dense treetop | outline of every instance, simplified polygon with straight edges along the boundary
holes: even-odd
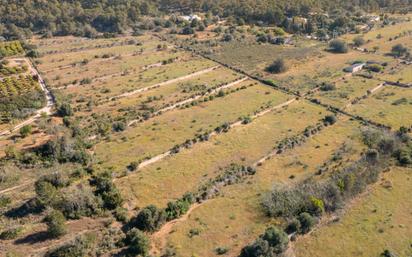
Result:
[[[189,13],[195,11],[210,12],[221,17],[232,17],[245,22],[253,22],[260,21],[279,25],[288,17],[299,15],[304,16],[311,12],[325,12],[332,13],[338,10],[355,11],[359,8],[368,11],[377,11],[381,8],[387,8],[407,6],[412,4],[412,0],[295,0],[291,1],[283,0],[276,1],[266,0],[245,0],[241,1],[231,0],[102,0],[0,0],[0,34],[7,39],[16,39],[29,36],[34,32],[56,35],[66,35],[70,34],[82,36],[91,36],[98,32],[119,33],[131,28],[144,16],[159,16],[163,14],[172,12]]]

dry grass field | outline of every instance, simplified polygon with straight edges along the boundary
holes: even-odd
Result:
[[[389,151],[406,143],[405,137],[412,125],[412,88],[405,85],[412,82],[412,66],[406,64],[407,57],[397,58],[388,54],[394,45],[400,44],[412,49],[411,36],[403,33],[412,30],[412,22],[408,21],[393,25],[377,26],[362,35],[366,41],[363,47],[377,51],[363,52],[350,47],[347,53],[338,54],[327,51],[327,42],[311,40],[301,36],[293,37],[293,45],[277,45],[257,42],[253,29],[264,31],[274,28],[239,26],[236,37],[229,42],[221,41],[223,34],[215,32],[216,24],[194,35],[165,36],[163,31],[148,32],[141,36],[124,36],[90,39],[70,36],[46,38],[35,37],[29,42],[36,45],[40,57],[31,59],[53,95],[49,114],[38,114],[0,124],[0,132],[7,128],[17,128],[0,136],[0,157],[4,164],[0,169],[0,256],[42,256],[49,250],[73,241],[77,236],[91,233],[99,252],[89,256],[123,256],[125,248],[115,241],[122,237],[145,207],[153,205],[170,215],[172,207],[184,209],[177,217],[167,216],[160,227],[144,233],[150,240],[150,252],[155,256],[201,257],[212,256],[238,256],[246,245],[250,244],[271,225],[284,229],[293,217],[270,216],[263,204],[264,198],[276,186],[292,189],[307,183],[336,182],[329,195],[343,195],[356,177],[343,178],[342,171],[364,163],[377,168],[380,158],[388,158],[389,172],[383,172],[376,183],[358,182],[365,187],[365,192],[346,198],[347,202],[332,212],[322,209],[316,218],[320,221],[309,234],[291,234],[287,252],[289,257],[358,256],[378,257],[386,248],[400,257],[412,255],[411,240],[410,208],[411,168],[395,166],[412,156],[407,147],[387,156],[381,148]],[[67,233],[58,239],[48,238],[44,217],[51,207],[76,209],[80,214],[67,220]],[[348,73],[343,69],[356,62],[378,63],[382,70],[371,72],[368,65],[358,73]],[[284,58],[289,69],[279,74],[268,73],[265,68],[278,58]],[[234,164],[251,173],[244,177],[224,177]],[[32,205],[43,203],[48,195],[58,202],[36,213]],[[178,206],[189,191],[198,198],[186,206]],[[4,99],[17,90],[1,86],[0,99]],[[81,213],[84,201],[89,209],[99,206],[99,211]],[[388,140],[381,144],[375,143],[379,131]],[[359,34],[350,34],[340,37],[349,43]],[[63,173],[47,182],[39,180],[43,175],[56,176]],[[201,49],[211,40],[217,44],[209,49]],[[13,238],[7,236],[11,229],[20,229]],[[46,190],[41,183],[50,183],[55,188]],[[176,255],[161,255],[172,248]],[[188,41],[194,44],[192,49],[183,48]],[[118,201],[114,208],[104,201]],[[110,194],[101,193],[102,188],[113,190]],[[9,67],[15,67],[22,63],[10,62]],[[403,83],[397,86],[384,81]],[[390,127],[388,131],[375,123]],[[30,126],[23,129],[25,119]],[[243,28],[244,38],[238,35]],[[231,26],[221,25],[228,31]],[[0,76],[2,85],[5,76]]]
[[[356,199],[351,203],[347,211],[342,214],[339,220],[326,225],[318,229],[308,236],[303,237],[298,239],[295,244],[294,251],[296,256],[309,256],[313,257],[330,256],[378,256],[386,249],[398,256],[408,256],[412,254],[411,244],[412,228],[410,223],[411,215],[410,210],[412,206],[409,195],[412,181],[411,168],[395,168],[383,176],[379,182],[368,190],[360,199]]]

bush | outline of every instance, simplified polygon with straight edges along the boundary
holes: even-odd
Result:
[[[69,188],[62,192],[62,197],[58,204],[54,207],[63,213],[66,218],[73,219],[77,219],[84,216],[89,217],[100,213],[103,203],[96,197],[88,186],[80,185],[75,187]]]
[[[118,122],[114,122],[112,126],[113,131],[118,132],[124,131],[126,129],[126,125],[125,123],[121,121],[116,121]]]
[[[332,125],[336,123],[337,121],[337,119],[335,115],[328,115],[326,116],[325,116],[323,120],[325,125]]]
[[[285,72],[288,69],[285,60],[280,58],[276,60],[275,60],[271,65],[266,68],[267,71],[271,73],[276,73],[276,74]]]
[[[120,193],[114,184],[111,180],[112,176],[110,172],[106,172],[93,177],[92,184],[95,185],[96,189],[95,194],[101,197],[103,201],[104,205],[105,208],[111,210],[115,209],[123,204],[123,199]]]
[[[396,44],[396,45],[392,47],[391,51],[392,55],[399,57],[403,56],[404,55],[408,52],[408,48],[407,48],[401,44]]]
[[[181,198],[183,199],[177,199],[179,200],[173,202],[169,202],[165,211],[167,218],[167,220],[172,220],[177,218],[186,213],[189,209],[194,200],[194,198],[192,194],[188,193]]]
[[[228,252],[228,248],[226,247],[217,247],[215,250],[216,254],[218,255],[222,255],[227,253]]]
[[[61,172],[57,171],[50,174],[46,175],[45,175],[39,178],[36,183],[45,182],[47,182],[57,188],[61,188],[65,187],[69,185],[69,180],[68,176]]]
[[[68,116],[72,116],[73,115],[73,111],[71,105],[68,103],[62,103],[62,104],[58,106],[57,110],[57,114],[62,117]]]
[[[288,224],[285,230],[286,233],[290,234],[300,231],[301,225],[299,220],[295,218],[293,218]]]
[[[320,90],[323,91],[332,91],[336,89],[336,85],[327,83],[322,83],[321,87],[320,85]]]
[[[359,36],[357,38],[356,36],[353,40],[354,45],[358,47],[366,43],[365,42],[365,41],[363,37]]]
[[[166,220],[166,214],[162,209],[158,209],[157,207],[153,205],[149,205],[141,210],[132,222],[132,224],[136,226],[139,230],[151,232],[156,231],[163,225]]]
[[[44,257],[83,257],[90,256],[88,253],[92,246],[94,241],[93,237],[89,236],[80,236],[82,237],[77,237],[73,242],[59,247],[46,253]]]
[[[22,227],[17,227],[15,228],[8,229],[6,230],[1,232],[0,235],[0,240],[11,240],[15,239],[21,234],[23,230]]]
[[[316,218],[313,217],[313,216],[306,212],[304,212],[299,215],[298,219],[300,223],[301,227],[300,228],[300,233],[304,234],[309,232],[316,223]]]
[[[39,204],[44,207],[47,206],[54,206],[59,203],[61,199],[61,195],[59,191],[50,183],[46,181],[36,181],[35,186],[36,198]]]
[[[338,39],[334,39],[336,40],[332,40],[329,44],[329,50],[335,53],[346,53],[348,52],[348,48],[346,42],[343,41]]]
[[[243,248],[241,252],[240,257],[259,257],[263,256],[268,257],[274,257],[286,250],[289,240],[287,234],[281,230],[274,227],[269,227],[264,234],[260,236],[254,243]]]
[[[373,72],[380,72],[384,69],[383,68],[380,64],[370,64],[366,66],[365,69],[366,69]]]
[[[32,126],[30,125],[26,125],[22,127],[21,127],[19,131],[19,132],[21,136],[21,137],[25,138],[26,137],[32,133]]]
[[[150,247],[150,243],[148,237],[141,231],[139,229],[133,228],[128,232],[126,237],[125,242],[129,247],[129,251],[133,254],[140,256],[147,256]]]
[[[66,225],[65,222],[66,220],[62,212],[61,212],[57,210],[54,210],[46,216],[45,220],[48,227],[47,231],[49,236],[53,238],[56,238],[61,236],[67,233]]]

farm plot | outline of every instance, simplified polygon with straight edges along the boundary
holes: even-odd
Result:
[[[320,92],[313,98],[320,100],[320,102],[337,108],[341,108],[345,107],[353,101],[354,99],[359,98],[367,94],[367,92],[375,88],[383,82],[373,79],[367,79],[360,77],[351,77],[351,78],[337,82],[336,84],[322,85]]]
[[[402,88],[390,86],[385,86],[384,89],[372,96],[359,102],[358,104],[353,106],[350,112],[354,114],[391,127],[394,129],[398,129],[402,126],[411,127],[412,114],[410,110],[412,103],[412,90],[409,88]]]
[[[131,74],[147,69],[152,66],[160,65],[170,60],[174,61],[180,56],[184,62],[186,58],[179,53],[165,50],[158,51],[148,54],[138,54],[130,53],[130,55],[124,56],[118,56],[111,58],[101,58],[84,61],[84,63],[78,65],[67,67],[66,68],[52,71],[46,73],[45,76],[51,86],[61,89],[62,88],[82,85],[86,86],[94,81],[103,81],[116,76]]]
[[[120,178],[117,183],[125,198],[129,201],[129,205],[142,207],[149,204],[164,206],[168,201],[178,198],[188,191],[194,191],[203,182],[221,173],[223,169],[231,163],[236,163],[244,165],[251,165],[263,156],[272,151],[279,141],[289,136],[302,132],[307,126],[315,124],[328,113],[323,109],[317,106],[300,102],[292,104],[284,109],[279,109],[258,118],[246,125],[233,128],[227,132],[211,138],[206,142],[194,145],[192,149],[182,151],[177,154],[166,158],[124,178]]]
[[[386,81],[395,82],[399,82],[405,84],[412,84],[412,65],[403,65],[395,69],[390,72],[379,77],[381,79]]]
[[[84,60],[88,60],[99,59],[101,58],[106,59],[111,57],[145,53],[146,52],[153,52],[158,50],[158,45],[162,43],[155,38],[146,41],[140,42],[136,38],[136,43],[120,46],[116,46],[104,48],[92,48],[88,50],[71,52],[66,52],[54,54],[49,54],[45,55],[38,60],[38,66],[41,71],[45,72],[49,71],[53,71],[75,65],[81,65]],[[87,42],[84,46],[87,47]]]
[[[127,45],[135,42],[148,41],[149,36],[134,37],[130,36],[124,36],[112,38],[107,38],[93,39],[70,36],[63,37],[55,37],[47,39],[41,38],[34,38],[31,42],[39,47],[39,53],[48,55],[53,54],[73,52],[77,52],[101,48],[110,48],[110,47]]]
[[[394,168],[388,173],[383,174],[383,177],[380,182],[373,185],[363,198],[355,199],[350,205],[350,207],[337,222],[330,223],[316,230],[308,237],[299,238],[294,244],[294,252],[297,257],[312,256],[322,257],[331,256],[341,257],[348,256],[357,256],[361,257],[372,256],[379,256],[386,250],[397,256],[410,256],[412,253],[411,243],[412,233],[412,228],[410,224],[412,204],[409,193],[412,186],[412,170],[405,168]]]
[[[240,78],[240,74],[235,73],[225,68],[221,67],[215,70],[199,75],[189,79],[162,86],[130,96],[121,98],[97,105],[91,108],[91,112],[98,114],[105,114],[110,113],[111,117],[121,116],[128,119],[135,119],[140,116],[154,113],[162,109],[172,105],[186,100],[201,94],[206,93],[214,88],[236,81]],[[88,96],[82,95],[77,97],[77,99],[82,98],[93,99],[92,95]],[[83,111],[78,113],[78,115],[88,115]],[[195,67],[188,64],[187,67]]]
[[[180,53],[181,57],[181,60],[170,64],[157,66],[150,69],[142,70],[138,72],[131,72],[127,74],[115,76],[104,80],[96,80],[90,84],[74,87],[70,87],[62,90],[63,95],[70,95],[75,102],[82,102],[82,99],[87,99],[93,101],[106,101],[114,97],[120,96],[125,93],[140,89],[173,79],[188,75],[192,73],[196,72],[216,66],[217,65],[210,61]],[[128,63],[124,64],[118,63],[121,65],[129,65]]]
[[[231,66],[238,68],[252,74],[262,73],[268,65],[278,58],[287,58],[293,64],[297,64],[302,63],[309,58],[312,58],[320,54],[320,43],[315,41],[308,41],[301,39],[302,40],[297,47],[293,46],[282,46],[270,44],[258,44],[255,42],[239,42],[223,43],[221,47],[216,50],[217,51],[210,56],[216,59]]]
[[[37,80],[30,75],[21,75],[17,77],[8,77],[0,81],[0,124],[8,123],[14,119],[21,119],[26,117],[31,114],[35,110],[41,108],[45,103],[45,99],[44,94]]]
[[[177,144],[181,144],[197,135],[201,135],[212,131],[217,127],[227,122],[232,122],[236,121],[241,117],[249,116],[260,110],[269,106],[274,106],[284,102],[288,99],[288,96],[260,84],[249,81],[246,81],[238,85],[238,87],[246,86],[246,88],[225,96],[216,98],[212,101],[203,102],[191,108],[183,109],[167,112],[148,121],[129,128],[124,132],[113,135],[110,140],[97,145],[96,152],[96,156],[103,162],[105,167],[112,167],[117,171],[125,170],[126,166],[132,162],[141,160],[164,152],[170,149]]]
[[[358,138],[358,123],[347,120],[326,128],[319,134],[312,137],[304,144],[274,157],[256,168],[256,174],[240,184],[232,185],[223,188],[218,197],[203,203],[190,213],[188,219],[173,226],[172,233],[163,236],[155,241],[160,248],[163,241],[163,246],[170,245],[175,248],[179,256],[217,256],[215,250],[219,247],[228,249],[228,256],[237,256],[243,246],[249,244],[251,239],[261,233],[268,224],[276,222],[265,217],[260,204],[263,194],[269,190],[276,183],[292,184],[314,175],[325,162],[330,166],[337,166],[349,159],[357,157],[361,150]],[[292,107],[284,113],[290,115]]]

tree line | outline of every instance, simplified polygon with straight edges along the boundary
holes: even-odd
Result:
[[[0,7],[0,35],[6,39],[20,39],[29,37],[34,33],[40,33],[46,36],[59,35],[93,36],[99,33],[114,34],[121,33],[136,26],[142,18],[147,16],[158,17],[164,14],[177,13],[205,12],[224,18],[232,18],[241,23],[253,23],[258,21],[270,24],[281,25],[289,17],[301,16],[306,17],[310,14],[317,13],[332,13],[338,10],[354,11],[359,8],[368,11],[377,11],[382,8],[398,8],[411,6],[412,0],[373,0],[361,1],[353,0],[347,1],[317,0],[313,1],[303,0],[286,1],[252,0],[239,1],[229,0],[189,0],[161,0],[151,1],[147,0],[101,1],[75,0],[71,1],[9,0],[2,0]]]

